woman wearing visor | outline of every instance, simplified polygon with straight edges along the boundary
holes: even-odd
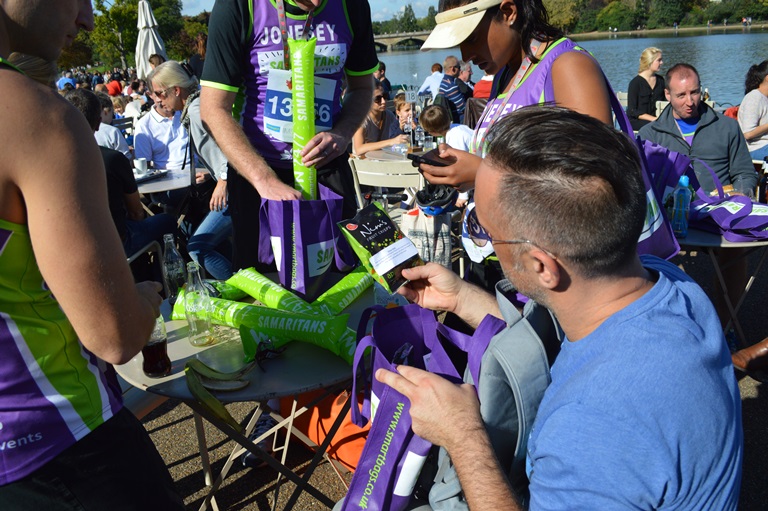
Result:
[[[495,76],[491,97],[476,127],[469,153],[444,145],[440,145],[440,157],[457,162],[449,167],[420,166],[426,179],[432,184],[448,184],[465,190],[473,188],[477,169],[483,156],[484,140],[488,128],[508,113],[525,106],[544,103],[553,103],[591,116],[612,125],[608,83],[599,65],[587,52],[565,37],[560,30],[549,24],[547,12],[541,0],[440,0],[435,27],[421,50],[460,47],[463,61],[471,61],[483,71]],[[468,279],[491,289],[502,276],[490,242],[480,247],[465,233],[477,223],[472,221],[473,204],[469,205],[465,219],[463,242],[471,261]],[[473,233],[473,239],[482,239],[482,233]]]

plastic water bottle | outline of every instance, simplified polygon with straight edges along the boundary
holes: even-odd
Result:
[[[164,240],[164,249],[163,276],[168,293],[168,300],[171,305],[175,304],[176,299],[178,295],[178,290],[185,284],[185,270],[184,261],[176,246],[173,234],[165,234],[163,238]]]
[[[688,219],[692,195],[689,187],[689,180],[688,176],[681,176],[677,185],[673,192],[673,215],[671,221],[673,232],[677,238],[686,238],[688,231]]]
[[[404,145],[406,145],[406,152],[408,152],[408,150],[413,144],[413,140],[411,118],[409,117],[403,128],[403,132],[406,136],[407,134],[408,142]]]
[[[423,128],[418,123],[415,129],[414,142],[414,148],[423,149],[425,140],[425,133]]]
[[[212,304],[210,296],[207,289],[202,280],[200,273],[200,267],[195,261],[187,263],[187,270],[188,276],[184,299],[185,313],[189,328],[188,337],[190,343],[194,346],[204,346],[213,343],[215,339],[213,335],[212,327],[210,318],[212,310]]]

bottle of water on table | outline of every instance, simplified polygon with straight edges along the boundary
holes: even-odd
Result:
[[[169,233],[164,235],[164,248],[163,253],[164,257],[163,268],[163,275],[168,293],[169,304],[174,305],[178,294],[178,290],[185,284],[185,264],[183,259],[176,247],[174,235]]]
[[[673,192],[673,213],[671,221],[673,232],[677,238],[686,238],[688,231],[688,221],[690,206],[692,195],[689,186],[689,177],[684,175],[680,177],[678,184]]]
[[[189,342],[194,346],[204,346],[213,343],[214,339],[211,321],[212,305],[211,299],[207,288],[203,283],[200,273],[200,267],[195,261],[187,263],[187,274],[188,272],[187,285],[184,297],[184,307],[189,329],[188,336]]]
[[[417,124],[415,129],[414,140],[414,150],[423,150],[424,146],[425,138],[425,133],[423,129],[420,124]]]

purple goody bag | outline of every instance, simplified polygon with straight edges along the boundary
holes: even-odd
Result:
[[[384,368],[394,371],[397,364],[391,362],[405,343],[413,346],[406,364],[441,375],[457,383],[462,383],[462,370],[454,366],[442,343],[448,342],[468,355],[467,365],[474,381],[479,381],[481,359],[492,337],[507,326],[502,320],[488,315],[471,336],[450,329],[437,321],[433,312],[412,304],[391,309],[376,307],[368,309],[362,316],[358,335],[361,339],[355,353],[352,374],[360,374],[365,387],[365,399],[361,410],[355,403],[351,409],[352,421],[360,427],[372,420],[371,428],[343,505],[343,510],[401,510],[408,504],[423,464],[431,447],[430,443],[414,434],[411,428],[410,404],[407,398],[392,388],[377,381],[373,376],[377,369]],[[370,335],[363,336],[370,317],[375,313]],[[365,352],[371,350],[370,371],[366,370]],[[358,378],[353,381],[353,395],[357,395]]]
[[[283,201],[262,199],[260,211],[260,227],[259,256],[260,262],[267,264],[276,263],[281,284],[311,302],[330,287],[329,277],[332,263],[337,269],[342,270],[351,266],[351,251],[340,233],[336,223],[342,220],[343,198],[322,184],[318,184],[320,200],[297,200]]]
[[[609,95],[613,112],[621,130],[634,141],[641,158],[641,166],[646,192],[647,212],[643,230],[638,241],[638,254],[651,254],[669,260],[681,250],[675,237],[658,193],[654,185],[653,177],[655,171],[650,167],[659,163],[657,158],[646,159],[645,143],[635,137],[628,118],[614,93],[610,92]],[[607,89],[611,91],[610,83],[606,79]]]

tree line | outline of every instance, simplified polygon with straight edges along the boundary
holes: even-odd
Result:
[[[581,33],[614,28],[622,31],[671,27],[676,23],[681,26],[706,25],[710,20],[714,24],[739,24],[743,18],[750,17],[756,20],[768,19],[768,0],[724,0],[720,1],[700,0],[543,0],[550,15],[550,22],[568,33]],[[138,0],[94,0],[95,26],[93,32],[80,32],[74,44],[65,50],[57,64],[64,69],[100,62],[106,66],[135,67],[135,49],[138,36],[137,20]],[[152,0],[151,5],[170,59],[185,60],[196,52],[195,40],[199,33],[207,34],[210,13],[204,12],[194,16],[181,16],[182,0]],[[436,7],[431,5],[425,17],[417,18],[410,4],[390,20],[372,22],[374,34],[403,33],[431,30],[435,25]]]
[[[724,0],[720,1],[698,0],[543,0],[549,12],[551,23],[569,33],[582,33],[598,30],[607,31],[609,27],[624,31],[630,30],[668,28],[675,25],[684,26],[705,25],[709,22],[722,25],[725,20],[728,24],[741,23],[742,18],[750,17],[756,20],[768,18],[768,0]]]

